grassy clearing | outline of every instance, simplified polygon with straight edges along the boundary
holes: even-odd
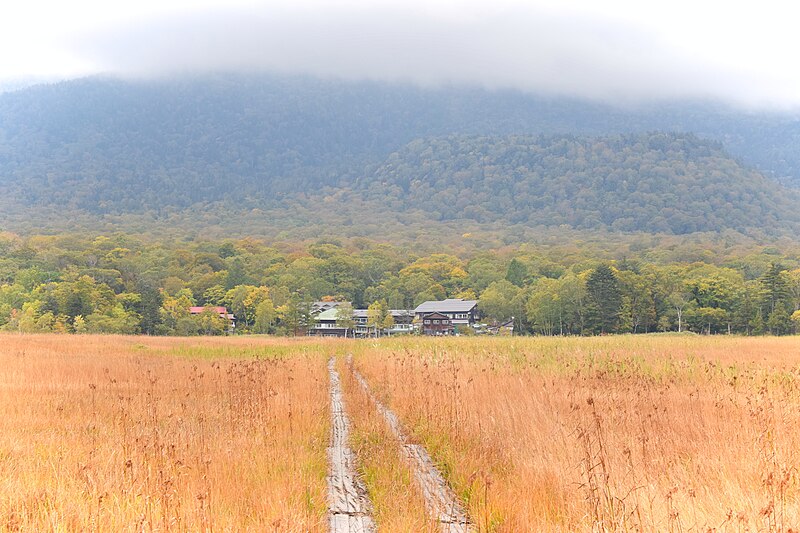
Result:
[[[324,530],[326,522],[326,450],[329,434],[326,357],[329,351],[326,343],[305,343],[299,351],[296,342],[262,339],[179,339],[81,336],[6,336],[0,337],[0,493],[0,530],[19,531],[226,531],[295,531]]]
[[[414,436],[429,449],[469,508],[481,531],[569,531],[588,530],[703,531],[782,531],[800,524],[800,488],[797,468],[800,464],[800,344],[796,338],[666,337],[623,336],[619,338],[392,340],[361,346],[356,352],[356,364],[379,394],[398,414]]]

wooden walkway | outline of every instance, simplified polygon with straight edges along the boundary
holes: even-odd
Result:
[[[371,515],[371,506],[365,487],[357,475],[355,465],[355,457],[348,445],[349,421],[346,414],[339,376],[335,369],[335,360],[331,358],[328,364],[330,380],[330,393],[332,422],[331,441],[328,450],[329,471],[328,482],[329,516],[330,532],[335,533],[356,533],[377,531]]]
[[[403,454],[412,468],[416,480],[424,497],[428,513],[439,526],[440,531],[448,533],[465,533],[474,531],[463,505],[437,469],[433,461],[425,448],[417,444],[410,443],[408,437],[404,432],[397,416],[380,401],[372,392],[366,380],[352,365],[352,359],[348,358],[348,365],[359,384],[385,419],[395,437],[400,441]]]

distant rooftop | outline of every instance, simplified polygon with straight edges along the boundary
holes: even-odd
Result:
[[[390,309],[389,313],[394,317],[408,316],[413,314],[413,312],[409,310],[397,309]],[[353,309],[353,316],[357,318],[364,318],[368,317],[368,309]]]
[[[227,310],[226,307],[218,306],[205,306],[207,307],[199,306],[193,306],[189,308],[190,314],[200,314],[207,310],[211,310],[216,312],[219,314],[227,314]]]
[[[332,308],[320,312],[315,318],[319,320],[336,320],[339,310],[338,308]],[[388,311],[394,317],[412,316],[413,312],[408,310],[397,310],[393,309]],[[353,309],[353,318],[368,318],[368,309]]]
[[[312,310],[318,310],[320,311],[335,308],[347,302],[335,301],[316,301],[312,303]]]
[[[453,299],[446,299],[439,301],[427,301],[421,304],[415,309],[415,313],[444,312],[469,312],[477,305],[477,301],[473,300]]]
[[[319,313],[316,317],[317,320],[337,320],[338,308],[334,307],[335,308],[330,308],[323,311]]]

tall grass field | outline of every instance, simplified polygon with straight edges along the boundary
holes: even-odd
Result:
[[[4,335],[0,337],[0,531],[327,531],[327,454],[331,429],[327,360],[335,356],[351,424],[351,443],[381,531],[435,531],[397,441],[353,377],[353,369],[365,376],[374,394],[393,410],[414,442],[423,444],[466,507],[476,531],[797,531],[800,524],[800,344],[797,338],[655,335],[578,338],[393,338],[370,340],[275,339],[266,337],[168,338],[110,336]]]

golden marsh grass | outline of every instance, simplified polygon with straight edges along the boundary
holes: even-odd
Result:
[[[787,531],[800,525],[800,493],[798,483],[800,431],[800,344],[796,338],[755,338],[666,336],[625,336],[596,338],[516,339],[388,340],[358,349],[355,363],[418,440],[427,447],[467,505],[479,531]]]
[[[252,337],[183,339],[103,336],[1,335],[0,352],[0,531],[326,531],[326,448],[331,434],[326,359],[336,354],[352,427],[351,437],[382,531],[425,531],[431,529],[413,479],[384,423],[350,376],[343,356],[349,352],[377,395],[397,413],[414,439],[425,445],[468,508],[479,531],[788,531],[800,524],[800,341],[796,338],[701,337],[669,335],[586,338],[406,338],[354,341]]]
[[[329,421],[324,345],[301,345],[285,341],[229,339],[176,339],[86,336],[4,336],[0,337],[0,497],[0,529],[11,531],[299,531],[323,529],[326,510],[326,455]],[[286,356],[287,345],[293,356]]]

